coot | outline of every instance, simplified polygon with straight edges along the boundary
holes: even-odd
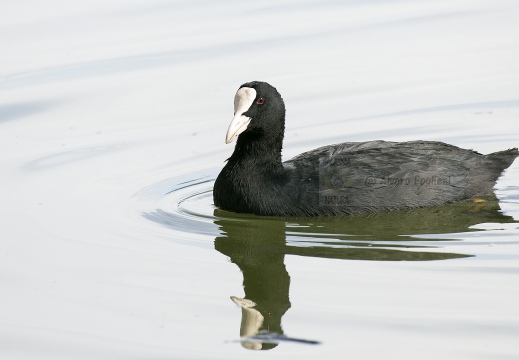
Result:
[[[214,204],[221,209],[241,213],[274,216],[323,216],[397,210],[439,205],[492,195],[492,189],[501,173],[510,166],[519,153],[516,148],[485,155],[440,142],[427,141],[393,142],[384,141],[348,142],[321,147],[301,154],[283,164],[281,157],[285,120],[285,105],[278,91],[268,83],[255,81],[241,85],[234,98],[234,116],[226,134],[226,144],[237,138],[235,150],[217,178],[213,190]]]

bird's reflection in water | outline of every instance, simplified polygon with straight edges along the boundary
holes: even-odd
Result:
[[[422,239],[402,234],[439,234],[471,231],[470,226],[485,222],[514,222],[513,218],[501,214],[498,201],[490,200],[485,202],[456,204],[432,208],[383,213],[324,218],[277,218],[259,217],[216,210],[214,223],[219,227],[221,234],[215,238],[215,249],[225,255],[240,268],[243,274],[244,298],[232,296],[232,301],[242,308],[242,320],[240,328],[241,343],[244,348],[258,350],[271,349],[283,341],[292,341],[308,343],[318,343],[313,341],[290,338],[283,334],[281,318],[290,307],[289,291],[290,278],[284,263],[285,254],[314,257],[364,260],[409,261],[441,260],[468,257],[472,255],[428,250],[433,246],[416,244]],[[437,241],[447,241],[439,235]]]
[[[285,227],[283,221],[270,220],[268,223],[243,221],[238,223],[222,219],[214,222],[220,226],[224,234],[215,239],[215,249],[226,255],[242,270],[244,280],[243,284],[246,298],[231,297],[233,301],[242,308],[242,321],[240,331],[243,347],[250,349],[269,349],[276,346],[276,343],[257,341],[251,339],[260,334],[275,334],[282,335],[281,318],[290,307],[289,293],[290,279],[284,263],[285,249]]]

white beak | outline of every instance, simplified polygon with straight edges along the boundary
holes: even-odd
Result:
[[[246,130],[251,120],[249,117],[242,115],[250,108],[254,101],[256,97],[256,93],[255,89],[247,87],[243,87],[238,90],[235,96],[234,101],[234,116],[229,126],[226,136],[226,142],[227,144],[231,142],[241,133]]]

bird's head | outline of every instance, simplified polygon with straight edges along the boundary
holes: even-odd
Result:
[[[284,130],[285,106],[281,96],[275,88],[267,83],[255,81],[241,85],[236,94],[234,100],[234,116],[228,129],[226,136],[226,143],[230,143],[241,134],[246,135],[251,139],[264,139],[278,140],[280,136],[282,141]]]

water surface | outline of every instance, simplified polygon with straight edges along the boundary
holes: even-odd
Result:
[[[212,205],[212,184],[233,147],[223,142],[232,114],[232,100],[238,85],[251,80],[269,81],[280,90],[288,109],[283,157],[287,160],[305,150],[344,141],[435,139],[486,153],[519,146],[519,76],[518,7],[514,1],[499,0],[487,5],[470,1],[268,2],[120,2],[92,1],[70,9],[56,1],[12,3],[0,12],[2,58],[0,75],[1,225],[0,357],[5,358],[42,359],[241,359],[263,355],[275,359],[355,358],[514,359],[518,356],[519,313],[515,310],[519,299],[519,163],[513,164],[496,186],[496,199],[417,210],[327,218],[274,218],[228,213]]]

